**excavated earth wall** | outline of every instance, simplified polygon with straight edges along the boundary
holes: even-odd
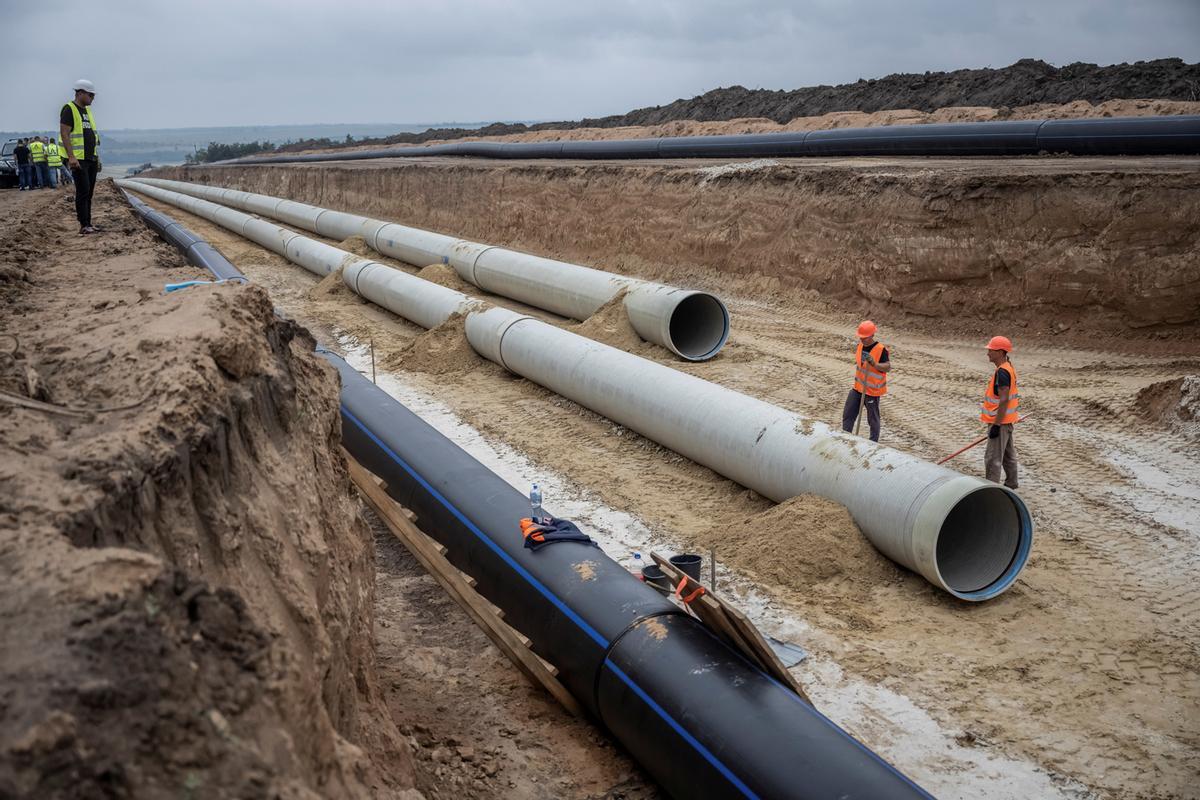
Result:
[[[496,162],[443,159],[312,165],[170,168],[154,171],[156,176],[197,181],[276,195],[631,274],[717,288],[734,276],[742,289],[769,299],[792,290],[816,290],[824,297],[870,313],[901,312],[943,319],[1045,323],[1118,332],[1147,326],[1196,325],[1200,317],[1200,160],[1188,158],[1128,159],[799,159],[735,164],[686,162]]]
[[[7,398],[0,402],[0,798],[320,798],[415,797],[410,753],[381,700],[373,647],[374,555],[372,537],[359,516],[340,452],[337,376],[313,351],[314,341],[304,329],[275,317],[267,293],[258,286],[208,286],[165,295],[163,283],[203,276],[136,222],[109,183],[97,189],[97,220],[105,236],[79,238],[49,193],[37,209],[10,205],[0,249],[0,388]]]

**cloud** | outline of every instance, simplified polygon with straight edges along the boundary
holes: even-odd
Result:
[[[182,0],[172,3],[120,0],[88,5],[47,0],[7,10],[5,46],[0,53],[5,90],[0,97],[0,129],[51,127],[74,79],[85,76],[98,83],[97,118],[103,128],[330,122],[418,122],[580,118],[664,103],[724,85],[776,88],[851,81],[896,72],[1006,65],[1027,56],[1062,64],[1078,60],[1107,63],[1175,56],[1200,61],[1200,4],[1187,0],[1159,0],[1133,4],[1111,0],[1011,0],[1003,4],[916,0],[901,4],[888,0],[783,2],[779,0],[610,0],[606,2],[423,0],[395,3],[360,0]],[[84,33],[65,32],[62,20],[72,20]]]

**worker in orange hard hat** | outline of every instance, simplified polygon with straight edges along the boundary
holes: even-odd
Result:
[[[887,393],[887,374],[892,366],[888,349],[874,338],[878,328],[873,321],[867,320],[858,325],[857,334],[859,340],[855,354],[855,382],[846,399],[843,410],[843,430],[849,432],[853,431],[864,407],[867,414],[871,441],[878,442],[880,434],[880,398]]]
[[[1014,490],[1018,488],[1018,460],[1013,438],[1013,426],[1019,419],[1020,396],[1016,371],[1010,359],[1013,348],[1011,341],[1003,336],[993,336],[987,345],[988,358],[996,368],[987,384],[979,418],[988,426],[988,439],[985,452],[985,473],[988,480],[999,483],[1002,469],[1004,474],[1004,484]]]

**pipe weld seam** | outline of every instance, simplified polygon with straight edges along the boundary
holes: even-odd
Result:
[[[530,316],[524,315],[508,321],[499,334],[496,348],[498,357],[502,366],[507,370],[516,374],[515,371],[509,368],[505,360],[503,350],[504,340],[510,330],[516,325],[521,322],[534,319]]]
[[[476,270],[478,262],[482,255],[491,250],[496,250],[505,249],[498,246],[488,246],[483,249],[478,251],[472,260],[470,266],[470,282],[478,288],[485,288],[479,286]],[[464,240],[459,240],[468,245],[475,244],[475,243]]]
[[[664,616],[688,616],[683,610],[676,608],[674,610],[664,611],[640,617],[629,624],[614,637],[610,641],[604,651],[602,665],[610,664],[610,658],[613,651],[626,635],[630,633],[636,627],[649,620]],[[604,727],[609,727],[603,716],[603,710],[599,701],[599,692],[602,669],[597,671],[593,686],[593,704],[597,711],[597,716]]]

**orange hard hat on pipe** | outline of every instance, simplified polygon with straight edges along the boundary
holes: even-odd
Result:
[[[873,336],[877,330],[876,324],[870,320],[865,320],[858,325],[857,332],[858,337],[863,338]]]
[[[1013,347],[1011,342],[1007,337],[1001,336],[993,336],[988,343],[987,349],[992,350],[1001,350],[1008,353],[1012,353]]]

